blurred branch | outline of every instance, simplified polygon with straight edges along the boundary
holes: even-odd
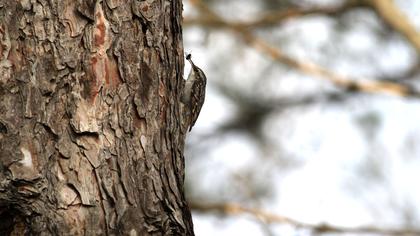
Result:
[[[399,8],[395,5],[394,0],[365,0],[375,11],[383,20],[386,23],[392,28],[406,38],[416,50],[420,56],[420,32],[417,32],[415,27],[411,23],[407,16],[402,13]]]
[[[395,4],[393,0],[349,0],[342,4],[337,6],[332,6],[316,7],[304,9],[300,8],[292,8],[269,12],[255,20],[250,22],[230,22],[228,23],[219,17],[203,17],[191,19],[185,19],[183,24],[190,25],[197,24],[212,27],[225,27],[252,28],[272,26],[289,19],[316,14],[323,15],[335,16],[354,9],[364,7],[370,7],[381,17],[383,21],[395,31],[404,36],[416,50],[419,55],[420,53],[420,34],[412,24],[408,18],[403,14]]]
[[[241,35],[245,41],[247,43],[262,52],[270,56],[274,60],[298,70],[309,75],[318,77],[333,83],[335,85],[351,91],[357,91],[373,93],[381,93],[402,96],[407,96],[420,97],[420,94],[409,86],[398,83],[368,79],[353,79],[349,77],[340,75],[309,61],[297,60],[282,53],[280,49],[272,46],[262,39],[252,34],[248,29],[231,24],[225,21],[219,16],[211,10],[200,0],[189,0],[195,6],[209,18],[212,18],[219,22],[223,22],[227,27]]]
[[[289,19],[310,15],[316,14],[325,15],[330,15],[332,16],[339,15],[352,9],[369,6],[365,1],[359,0],[349,0],[343,4],[336,6],[315,7],[311,8],[304,9],[300,8],[293,8],[283,9],[275,11],[269,12],[255,20],[250,22],[229,22],[228,26],[225,21],[219,18],[209,17],[201,17],[192,19],[188,18],[184,20],[184,24],[189,25],[202,25],[210,27],[226,27],[233,26],[241,28],[247,28],[266,27],[275,25]]]
[[[318,233],[367,233],[387,235],[420,235],[420,230],[410,229],[402,229],[398,230],[394,229],[383,229],[370,226],[364,227],[357,227],[353,228],[343,227],[334,226],[326,224],[317,224],[319,225],[305,223],[283,216],[278,215],[270,213],[260,209],[254,208],[244,207],[238,204],[230,203],[212,204],[190,203],[190,206],[192,210],[206,213],[212,211],[216,211],[222,214],[229,215],[251,214],[253,216],[267,223],[272,223],[289,224],[294,226],[298,228],[306,228]]]
[[[373,93],[381,93],[402,96],[413,96],[420,97],[419,93],[415,91],[409,86],[398,83],[392,82],[380,81],[372,79],[354,79],[346,76],[340,75],[309,61],[297,60],[282,53],[279,49],[272,46],[266,42],[248,32],[243,32],[242,34],[246,41],[254,46],[255,48],[268,55],[273,59],[281,63],[296,69],[306,74],[320,78],[329,81],[338,86],[351,91],[357,91]]]

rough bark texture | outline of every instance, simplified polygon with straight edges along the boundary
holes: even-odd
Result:
[[[182,0],[12,0],[0,0],[0,235],[193,235],[191,216],[183,194],[184,165],[183,152],[186,127],[179,102],[183,85],[182,74],[184,64],[181,26]]]

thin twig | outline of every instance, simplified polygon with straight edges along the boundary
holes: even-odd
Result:
[[[398,8],[393,0],[349,0],[342,4],[335,6],[328,6],[305,8],[295,8],[283,9],[266,13],[255,20],[248,22],[230,22],[227,25],[225,21],[218,17],[213,17],[187,18],[184,20],[184,24],[189,25],[194,24],[203,25],[211,27],[225,27],[232,26],[244,28],[252,28],[272,26],[283,22],[289,19],[316,14],[334,16],[339,15],[353,9],[366,7],[374,10],[382,20],[394,30],[405,37],[417,51],[420,55],[420,34],[409,20]]]
[[[414,229],[384,229],[371,226],[348,228],[350,227],[343,227],[335,226],[328,224],[311,224],[300,222],[294,219],[287,217],[270,213],[260,209],[256,208],[245,207],[238,204],[230,203],[211,204],[193,203],[189,203],[192,210],[200,212],[205,212],[216,211],[223,214],[230,215],[234,215],[249,214],[267,223],[274,223],[287,224],[292,225],[297,228],[306,228],[318,233],[367,233],[387,235],[396,235],[400,236],[407,235],[420,235],[420,230]]]
[[[419,97],[420,95],[418,92],[413,90],[410,86],[398,83],[386,81],[380,81],[372,79],[353,79],[349,77],[337,74],[316,64],[309,61],[297,60],[282,53],[280,49],[272,46],[270,44],[253,34],[246,28],[227,22],[211,10],[200,0],[190,0],[190,2],[206,15],[207,18],[213,18],[213,20],[224,24],[228,28],[238,33],[242,36],[246,43],[252,46],[258,50],[269,56],[274,60],[298,70],[309,75],[315,76],[331,82],[337,86],[350,90],[373,93],[381,93],[400,96],[406,96]]]
[[[276,10],[268,12],[254,20],[246,22],[240,21],[235,21],[237,22],[230,21],[229,25],[242,28],[250,28],[267,27],[276,25],[290,19],[306,16],[313,15],[327,15],[332,16],[339,15],[353,9],[370,6],[364,1],[362,0],[349,0],[343,4],[335,6],[326,6],[306,8],[292,8]],[[225,21],[217,18],[211,17],[202,16],[195,18],[185,18],[183,23],[186,25],[199,25],[211,27],[227,27]]]

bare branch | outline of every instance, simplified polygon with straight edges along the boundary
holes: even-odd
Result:
[[[343,13],[357,8],[368,7],[372,9],[381,17],[384,22],[397,32],[404,36],[413,46],[420,55],[420,34],[405,15],[398,9],[393,0],[350,0],[339,6],[316,7],[304,9],[299,8],[287,9],[283,9],[267,13],[255,20],[250,22],[229,22],[227,25],[224,20],[219,17],[202,17],[193,19],[189,18],[184,19],[184,24],[189,25],[197,24],[212,27],[227,27],[252,28],[272,26],[289,19],[316,14],[323,15],[328,15],[332,16],[339,15]]]
[[[398,9],[393,0],[349,0],[341,5],[336,6],[318,7],[303,9],[299,8],[283,9],[267,13],[255,20],[250,22],[229,22],[227,25],[224,20],[219,17],[202,17],[193,19],[189,18],[184,19],[184,24],[189,25],[197,24],[212,27],[227,27],[252,28],[273,26],[289,19],[316,14],[323,15],[335,16],[357,8],[368,7],[374,10],[382,19],[389,26],[395,31],[404,36],[408,41],[416,50],[419,55],[420,53],[420,34],[405,15]]]
[[[230,203],[211,204],[191,203],[190,206],[192,210],[207,213],[205,212],[216,211],[222,214],[229,215],[234,215],[249,214],[268,224],[271,223],[276,223],[293,225],[297,228],[306,228],[318,233],[371,233],[375,234],[403,236],[404,235],[420,235],[420,230],[414,229],[384,229],[371,226],[351,228],[347,227],[343,227],[335,226],[327,224],[317,224],[319,225],[305,223],[283,216],[270,213],[260,209],[256,208],[245,207],[238,204]]]
[[[374,79],[352,79],[348,77],[337,74],[309,61],[297,60],[282,53],[279,49],[272,46],[261,39],[253,35],[247,31],[243,31],[242,35],[248,43],[254,46],[255,48],[268,55],[273,59],[281,63],[296,69],[306,74],[314,76],[331,82],[337,86],[350,90],[374,93],[382,93],[400,96],[419,96],[419,94],[415,92],[409,87],[405,85],[397,83],[373,80]]]
[[[269,12],[260,17],[253,21],[247,22],[237,21],[239,22],[229,22],[229,25],[242,28],[248,28],[267,27],[275,25],[280,23],[286,20],[315,14],[320,15],[327,15],[332,16],[339,15],[343,13],[356,8],[365,7],[369,6],[365,1],[357,0],[350,0],[341,5],[335,6],[313,7],[304,9],[300,8],[296,8],[282,9],[275,11]],[[225,21],[219,18],[210,17],[202,16],[202,17],[191,19],[193,18],[186,18],[183,23],[186,25],[202,25],[210,27],[227,27]]]
[[[380,81],[372,79],[353,79],[349,77],[340,75],[309,61],[300,60],[300,61],[293,58],[282,53],[281,50],[272,46],[268,43],[260,38],[254,35],[247,29],[236,25],[232,25],[228,22],[225,21],[199,0],[191,0],[189,1],[209,17],[214,19],[219,22],[223,22],[228,28],[240,34],[246,43],[250,45],[269,56],[274,60],[298,70],[306,74],[320,78],[329,81],[338,86],[348,90],[372,93],[380,93],[401,96],[406,96],[419,97],[420,94],[409,86],[398,83],[386,81]]]
[[[383,20],[386,23],[396,31],[405,37],[413,46],[416,50],[420,56],[420,32],[417,32],[415,27],[411,23],[409,19],[405,16],[395,4],[393,0],[367,0],[366,2],[370,4],[375,11]]]

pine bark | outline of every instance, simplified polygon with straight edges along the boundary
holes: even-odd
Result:
[[[183,83],[182,4],[181,0],[22,0],[18,1],[0,0],[0,235],[193,235],[191,215],[183,193],[184,175],[184,161],[183,152],[186,127],[180,100]]]

